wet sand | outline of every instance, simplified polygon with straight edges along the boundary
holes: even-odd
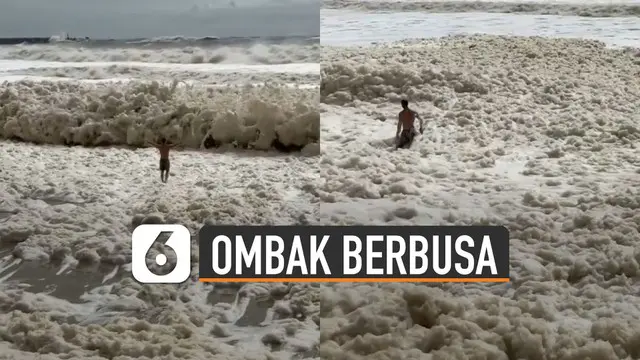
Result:
[[[0,252],[2,261],[0,276],[1,282],[10,286],[24,287],[28,286],[31,293],[46,293],[57,298],[74,303],[82,303],[81,296],[92,289],[102,285],[106,285],[119,281],[125,274],[118,272],[119,266],[102,266],[95,270],[80,267],[73,270],[64,270],[60,273],[60,267],[56,268],[33,261],[29,262],[17,262],[9,252]]]
[[[62,269],[58,266],[45,265],[34,261],[21,261],[13,256],[9,247],[5,245],[0,248],[0,284],[10,288],[28,288],[31,293],[45,293],[56,298],[73,303],[84,303],[82,296],[99,287],[118,282],[126,277],[131,277],[130,273],[119,266],[79,267],[72,269]],[[273,299],[263,300],[252,299],[243,315],[235,322],[236,326],[244,327],[259,326],[266,318],[268,309],[272,307],[274,303]],[[241,284],[233,284],[233,286],[226,286],[222,284],[207,295],[207,303],[213,305],[221,303],[233,304],[238,295],[238,290]]]

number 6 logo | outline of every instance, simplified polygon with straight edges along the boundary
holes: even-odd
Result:
[[[191,274],[191,236],[189,230],[185,227],[181,225],[155,224],[144,224],[135,228],[132,234],[132,273],[134,278],[141,283],[154,283],[158,284],[181,283],[187,280]],[[161,233],[172,233],[164,245],[171,248],[176,254],[176,264],[174,269],[170,273],[163,275],[157,275],[151,272],[146,264],[146,255],[153,244],[158,238]],[[156,255],[156,262],[161,266],[167,262],[167,257],[163,254]]]

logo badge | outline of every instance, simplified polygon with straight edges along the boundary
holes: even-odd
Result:
[[[188,229],[181,225],[157,224],[144,224],[135,228],[132,234],[132,272],[133,276],[138,282],[143,283],[167,284],[184,282],[191,276],[191,235]],[[176,254],[176,264],[174,269],[170,273],[163,275],[158,275],[151,272],[146,263],[146,255],[161,233],[170,233],[169,238],[164,245],[171,248]],[[167,263],[167,256],[164,254],[158,254],[155,259],[156,262],[160,267]]]

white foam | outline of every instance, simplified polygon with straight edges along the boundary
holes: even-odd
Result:
[[[200,88],[225,89],[243,87],[267,87],[275,85],[296,90],[297,89],[318,89],[318,83],[304,83],[309,82],[314,78],[320,78],[316,75],[301,79],[294,78],[297,82],[288,83],[277,80],[291,80],[291,76],[286,76],[279,79],[271,75],[265,77],[267,82],[250,82],[245,78],[238,79],[237,75],[232,76],[232,81],[220,83],[220,78],[218,75],[211,83],[209,78],[194,80],[187,74],[183,77],[171,75],[164,78],[161,76],[153,76],[160,79],[154,81],[161,86],[166,87],[186,88],[190,89],[196,87]],[[85,73],[81,73],[67,72],[63,74],[57,72],[49,76],[27,75],[0,75],[0,82],[6,83],[25,82],[47,83],[66,82],[99,85],[122,87],[123,84],[145,82],[144,75],[138,78],[122,77],[114,77],[99,75],[92,79],[87,77]],[[259,77],[251,77],[251,80],[262,79]]]
[[[51,359],[87,359],[97,356],[125,359],[160,356],[171,358],[204,358],[213,355],[226,359],[262,359],[267,356],[285,360],[317,345],[317,299],[318,289],[308,285],[246,284],[241,288],[237,304],[246,305],[249,299],[269,297],[271,290],[285,295],[274,320],[259,326],[241,327],[232,322],[244,314],[245,306],[238,306],[231,317],[229,304],[210,304],[206,299],[215,286],[194,282],[174,286],[164,285],[141,286],[128,274],[116,281],[108,280],[120,265],[130,262],[130,231],[140,222],[161,221],[184,224],[195,233],[202,224],[286,224],[317,221],[318,213],[317,198],[310,192],[320,178],[316,159],[309,157],[285,156],[259,152],[228,153],[200,151],[175,151],[171,154],[172,172],[168,184],[161,183],[157,171],[157,152],[151,149],[60,147],[20,143],[0,142],[4,170],[0,174],[0,203],[10,216],[0,223],[0,238],[4,246],[11,244],[13,254],[20,259],[35,260],[41,263],[61,262],[73,269],[78,265],[94,264],[114,267],[104,285],[91,290],[81,297],[82,303],[74,304],[43,293],[37,294],[27,291],[19,284],[3,284],[0,293],[0,329],[2,357],[12,359],[31,359],[34,353],[48,353]],[[192,251],[194,255],[193,274],[197,274],[197,244],[194,236]],[[281,341],[280,350],[270,348],[275,339]],[[297,310],[303,312],[307,319],[294,319]]]
[[[250,48],[85,49],[72,45],[0,47],[0,124],[0,156],[4,167],[0,174],[0,245],[10,253],[0,268],[0,359],[32,359],[36,354],[43,359],[129,359],[152,358],[179,359],[289,359],[315,350],[318,338],[318,287],[246,284],[239,289],[237,305],[208,302],[207,296],[221,287],[194,282],[173,286],[140,286],[130,276],[130,233],[138,223],[162,221],[185,224],[195,233],[203,224],[284,224],[317,222],[319,205],[312,190],[319,180],[318,161],[311,157],[260,151],[235,151],[228,148],[243,147],[266,150],[299,143],[305,155],[319,154],[318,63],[304,63],[318,58],[318,46],[254,46]],[[157,169],[157,150],[139,147],[161,135],[181,145],[171,153],[172,168],[168,184],[161,184]],[[284,297],[259,326],[241,324],[238,320],[251,315],[251,299],[268,298],[272,291]],[[37,261],[49,284],[42,289],[42,279],[29,278],[26,260]],[[86,292],[78,299],[62,292],[75,278]],[[51,146],[42,144],[126,145],[130,147],[77,147]],[[79,267],[104,269],[102,273],[78,276]],[[197,273],[197,246],[193,240],[193,275]],[[204,150],[212,141],[226,150]],[[40,144],[6,141],[6,137]]]
[[[220,144],[230,144],[264,150],[272,148],[275,140],[284,145],[304,146],[318,141],[319,131],[318,93],[314,90],[278,86],[210,88],[178,87],[177,83],[167,86],[154,82],[99,85],[70,82],[39,82],[22,81],[13,83],[5,83],[0,90],[0,105],[5,109],[0,115],[0,137],[42,143],[56,144],[145,146],[146,142],[155,140],[162,135],[182,147],[201,148],[207,144],[205,140],[211,139]]]
[[[93,62],[131,62],[154,63],[195,64],[260,64],[267,65],[301,63],[317,63],[319,59],[319,45],[273,44],[254,44],[246,46],[212,47],[187,46],[165,47],[152,47],[146,48],[137,46],[129,47],[125,45],[110,47],[99,47],[93,46],[83,47],[77,44],[38,45],[30,44],[28,45],[0,46],[0,59],[19,60],[33,60],[80,63]]]
[[[640,309],[635,280],[639,276],[640,196],[636,187],[640,157],[636,147],[640,139],[637,70],[640,59],[632,52],[608,48],[602,43],[583,40],[474,36],[365,47],[324,48],[322,74],[322,184],[317,191],[321,198],[321,222],[327,224],[466,225],[477,224],[506,225],[511,233],[511,284],[446,284],[430,286],[410,284],[343,284],[324,287],[321,299],[321,357],[347,359],[379,358],[498,359],[629,359],[637,357]],[[409,150],[393,150],[396,122],[402,97],[427,120],[425,131]]]
[[[20,80],[47,81],[61,81],[76,80],[85,82],[100,83],[119,81],[147,81],[153,79],[162,82],[180,81],[187,84],[220,86],[274,83],[288,84],[290,86],[316,86],[319,82],[319,64],[292,64],[268,66],[264,65],[251,65],[233,64],[221,65],[141,63],[104,63],[100,62],[90,63],[65,63],[61,62],[0,60],[0,82],[7,81],[13,82]]]
[[[89,68],[112,67],[125,67],[134,68],[138,67],[152,69],[165,70],[178,70],[198,72],[229,73],[245,73],[249,74],[260,73],[281,73],[304,74],[313,74],[318,72],[319,67],[319,63],[303,63],[287,64],[265,65],[230,64],[182,64],[162,63],[140,62],[133,61],[123,62],[68,62],[46,61],[22,60],[0,60],[0,70],[5,71],[11,71],[42,68]]]

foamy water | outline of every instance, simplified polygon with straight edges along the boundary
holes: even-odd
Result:
[[[633,184],[639,179],[637,142],[640,138],[640,54],[637,49],[620,50],[619,45],[637,45],[638,18],[589,19],[573,17],[491,14],[361,13],[322,10],[323,63],[321,72],[322,150],[321,222],[327,224],[507,225],[511,234],[511,284],[489,285],[346,284],[322,287],[320,356],[325,359],[608,359],[637,359],[640,310],[636,283],[639,273],[640,197]],[[403,97],[425,120],[424,132],[408,150],[393,150],[397,117]],[[367,9],[400,10],[406,2],[382,4],[374,1],[361,3]],[[562,11],[549,2],[536,7]],[[607,43],[570,38],[594,38]],[[458,34],[446,38],[414,39]],[[462,36],[473,32],[493,35]]]
[[[574,38],[587,38],[602,41],[614,46],[640,46],[640,19],[632,17],[624,18],[589,18],[574,16],[540,15],[524,15],[489,13],[462,13],[450,14],[413,12],[393,13],[366,13],[353,11],[328,9],[322,11],[322,44],[331,45],[364,45],[377,42],[388,42],[409,39],[481,33],[493,35],[518,36],[536,36]]]
[[[147,50],[128,45],[108,49],[52,44],[0,47],[0,160],[0,297],[0,359],[202,359],[271,359],[312,358],[317,355],[319,287],[291,284],[204,284],[197,282],[197,246],[195,236],[192,242],[193,279],[181,285],[140,285],[130,275],[130,238],[132,229],[140,223],[181,223],[195,233],[203,224],[285,224],[317,222],[319,206],[313,191],[320,179],[316,156],[319,152],[318,63],[308,45],[298,47],[306,55],[287,58],[272,45],[252,44],[250,57],[245,50],[195,47]],[[179,146],[171,153],[171,175],[167,184],[160,183],[157,151],[145,143],[164,136]],[[150,250],[150,260],[163,249]],[[291,55],[297,50],[292,44],[287,49]]]
[[[0,46],[0,80],[14,81],[22,75],[32,77],[36,76],[55,79],[102,80],[152,79],[169,82],[173,80],[206,84],[225,84],[238,85],[269,82],[317,84],[319,53],[318,41],[310,38],[296,39],[289,42],[279,39],[277,43],[263,43],[240,39],[236,41],[187,39],[178,38],[171,41],[162,38],[153,40],[119,41],[98,40],[85,43],[36,44]]]
[[[527,14],[568,15],[587,17],[638,17],[640,13],[640,0],[592,0],[588,1],[572,0],[474,0],[403,0],[399,1],[377,0],[367,0],[363,1],[351,0],[323,0],[323,9],[354,9],[373,12],[379,12],[383,11],[392,12],[419,11],[434,13],[452,13],[485,12],[504,14],[511,13]]]
[[[128,62],[58,62],[27,60],[0,60],[0,82],[15,82],[20,80],[49,81],[58,81],[79,80],[85,83],[98,83],[144,81],[150,79],[169,84],[175,81],[185,84],[201,86],[236,86],[268,84],[282,84],[290,86],[311,88],[319,86],[319,63],[301,63],[272,65],[230,64],[183,64]]]

